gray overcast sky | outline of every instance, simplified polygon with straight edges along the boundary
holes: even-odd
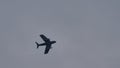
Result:
[[[120,4],[120,0],[0,0],[0,68],[120,68]],[[41,38],[40,39],[39,34],[44,34],[52,40],[56,40],[58,42],[57,43],[53,45],[53,47],[47,55],[43,55],[45,47],[41,47],[37,50],[36,47],[35,41],[41,43],[43,42]]]

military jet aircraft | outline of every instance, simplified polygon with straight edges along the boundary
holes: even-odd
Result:
[[[38,44],[40,43],[35,42],[37,46],[38,49],[40,45],[41,46],[46,46],[44,53],[44,54],[48,54],[49,50],[52,48],[51,45],[57,42],[55,41],[49,41],[51,40],[44,35],[42,34],[39,36],[43,39],[44,43]]]

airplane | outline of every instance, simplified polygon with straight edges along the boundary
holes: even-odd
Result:
[[[39,46],[46,46],[45,49],[44,54],[48,54],[49,51],[52,47],[51,48],[52,44],[56,43],[56,41],[49,41],[51,40],[44,35],[42,34],[39,36],[43,39],[44,43],[38,44],[40,43],[35,42],[37,46],[37,48],[38,50]]]

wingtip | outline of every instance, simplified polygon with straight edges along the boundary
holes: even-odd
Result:
[[[46,52],[45,50],[44,54],[48,54],[47,50]]]
[[[44,53],[45,55],[49,53]]]
[[[44,35],[42,34],[39,35],[40,37]]]

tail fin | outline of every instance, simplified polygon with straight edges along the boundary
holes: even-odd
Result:
[[[40,45],[36,42],[35,42],[37,46],[38,49]]]

